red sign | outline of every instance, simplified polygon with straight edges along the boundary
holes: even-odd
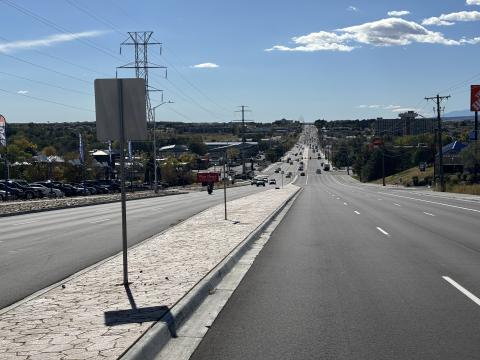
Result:
[[[197,182],[202,183],[206,183],[219,182],[220,177],[220,173],[216,172],[203,172],[201,173],[197,173]]]
[[[480,111],[480,85],[471,85],[471,111]]]

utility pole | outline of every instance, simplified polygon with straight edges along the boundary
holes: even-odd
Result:
[[[446,96],[441,96],[437,94],[435,97],[425,97],[426,101],[432,100],[436,102],[437,119],[438,139],[439,166],[440,186],[440,191],[445,193],[445,186],[444,175],[443,162],[442,139],[442,135],[441,112],[441,102],[450,98],[450,95]]]
[[[242,109],[235,112],[241,112],[242,116],[241,123],[242,121],[242,132],[241,130],[242,138],[241,156],[242,162],[242,173],[245,177],[246,172],[245,159],[245,157],[244,152],[246,140],[245,129],[245,112],[251,112],[251,110],[247,110],[248,106],[244,105],[240,105],[242,106],[238,106]]]
[[[149,85],[149,69],[161,69],[165,71],[165,78],[167,78],[167,67],[148,62],[148,49],[152,46],[157,46],[159,49],[159,53],[161,56],[162,47],[162,43],[156,41],[152,39],[153,31],[144,31],[142,32],[128,32],[128,38],[120,44],[120,54],[123,46],[133,46],[135,54],[135,61],[116,68],[119,69],[135,69],[135,76],[138,78],[142,78],[145,80],[146,106],[147,122],[151,124],[153,123],[153,134],[152,138],[154,157],[154,162],[156,162],[155,129],[155,117],[154,110],[151,105],[150,96],[150,92],[155,92],[159,91],[163,94],[163,90],[157,89]],[[162,97],[162,104],[163,102],[163,96]]]

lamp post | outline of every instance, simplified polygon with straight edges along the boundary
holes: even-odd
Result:
[[[156,150],[156,109],[161,106],[165,104],[170,104],[175,102],[171,101],[162,101],[160,104],[152,108],[153,112],[153,143],[154,173],[154,189],[155,193],[158,193],[158,186],[157,171]]]

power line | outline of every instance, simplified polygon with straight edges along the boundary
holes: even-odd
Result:
[[[55,101],[37,97],[35,96],[24,94],[18,94],[20,93],[10,91],[0,88],[0,91],[8,94],[26,97],[32,99],[61,106],[64,107],[82,111],[94,113],[95,111],[91,109],[84,108],[71,105]]]
[[[22,13],[27,16],[28,16],[42,23],[63,33],[70,35],[74,35],[74,33],[65,28],[46,18],[31,11],[25,7],[14,3],[10,0],[2,0],[2,3],[11,7]],[[105,50],[104,48],[100,47],[91,41],[85,39],[77,38],[76,40],[109,56],[117,60],[122,60],[117,55],[109,50]]]
[[[3,53],[0,55],[5,56],[14,59],[17,61],[22,62],[41,69],[50,72],[54,73],[58,75],[64,76],[74,80],[78,81],[91,85],[91,82],[84,79],[55,70],[49,68],[32,62],[18,57],[10,54],[7,54]]]
[[[28,81],[42,85],[47,86],[54,88],[60,89],[66,91],[72,92],[84,95],[92,96],[92,98],[94,94],[85,92],[78,90],[72,89],[61,86],[56,85],[38,80],[33,79],[13,74],[0,71],[0,74]]]

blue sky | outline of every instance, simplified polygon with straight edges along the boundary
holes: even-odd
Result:
[[[174,121],[230,121],[238,118],[236,105],[249,105],[252,111],[248,117],[256,121],[271,121],[282,118],[313,120],[320,118],[331,119],[386,117],[396,117],[398,112],[408,108],[431,116],[433,104],[423,100],[424,96],[452,95],[445,108],[446,112],[469,108],[469,84],[480,83],[479,53],[480,43],[480,0],[460,0],[384,1],[376,0],[294,1],[253,0],[235,1],[216,0],[196,1],[167,0],[163,1],[99,0],[0,0],[0,112],[11,122],[90,121],[95,120],[93,85],[94,78],[115,77],[115,68],[133,60],[133,52],[126,47],[119,55],[119,44],[127,38],[126,31],[153,30],[155,39],[163,43],[162,57],[155,46],[151,48],[151,61],[168,67],[168,80],[160,70],[151,70],[151,85],[164,90],[164,99],[175,102],[159,108],[156,119]],[[152,106],[160,103],[160,95],[152,94]],[[127,78],[134,74],[123,69],[119,74]]]

